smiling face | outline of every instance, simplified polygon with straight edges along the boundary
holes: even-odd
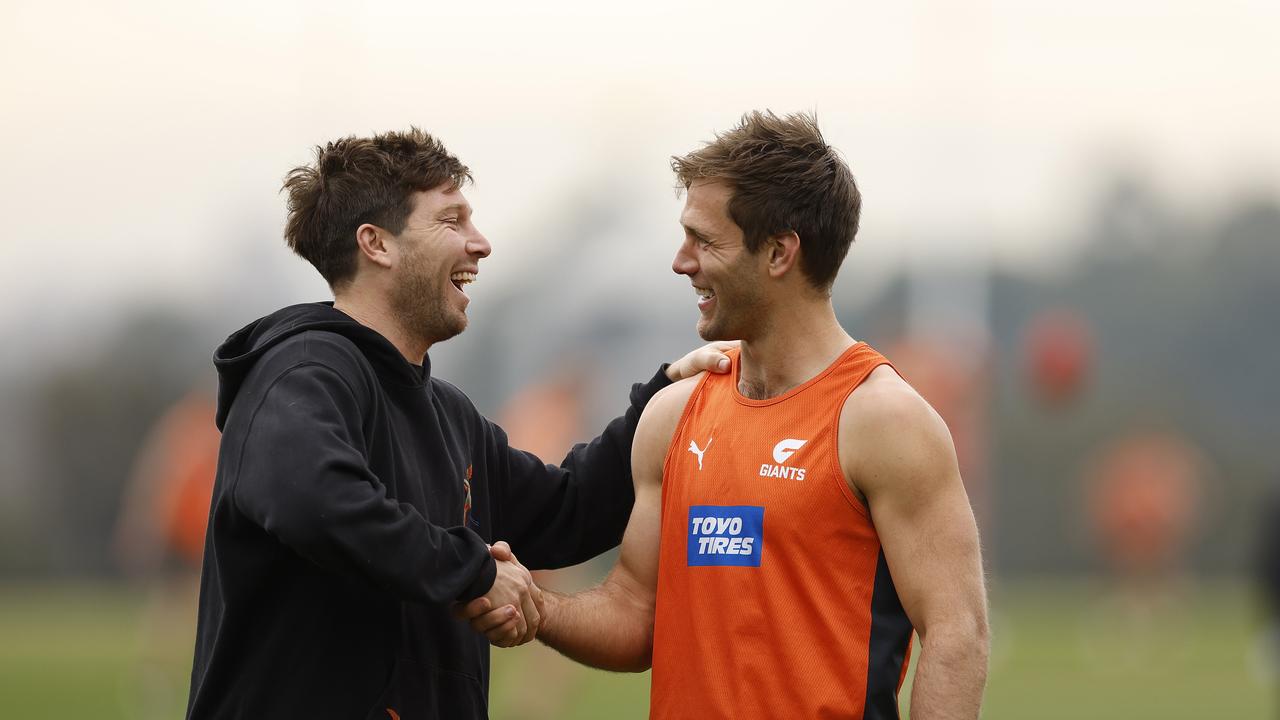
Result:
[[[466,309],[470,301],[463,288],[476,279],[479,260],[490,255],[491,246],[471,222],[472,209],[459,189],[449,184],[415,194],[415,205],[402,232],[395,236],[401,259],[395,268],[396,275],[390,304],[403,327],[429,344],[448,339],[462,332],[467,324]]]
[[[745,249],[743,232],[728,215],[728,204],[732,194],[731,188],[722,182],[700,180],[688,186],[685,206],[680,219],[686,235],[673,261],[672,271],[689,277],[699,298],[700,316],[697,329],[704,340],[726,340],[751,339],[756,332],[766,304],[760,284],[760,256]]]

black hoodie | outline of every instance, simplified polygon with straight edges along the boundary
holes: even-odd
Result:
[[[429,358],[421,368],[408,363],[387,339],[325,303],[287,307],[236,332],[214,354],[220,378],[217,423],[223,434],[204,557],[197,635],[187,718],[194,719],[459,719],[487,717],[489,649],[485,639],[451,616],[449,606],[487,593],[497,573],[485,543],[506,539],[526,567],[547,569],[581,562],[619,544],[633,500],[629,458],[631,441],[643,404],[668,381],[664,373],[632,389],[631,407],[590,444],[575,446],[559,468],[509,446],[504,430],[482,416],[459,389],[430,375]]]

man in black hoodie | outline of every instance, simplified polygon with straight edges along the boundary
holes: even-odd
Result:
[[[414,129],[367,138],[346,138],[317,149],[316,164],[295,168],[287,177],[289,217],[285,233],[290,248],[317,267],[335,293],[335,302],[287,307],[234,333],[214,355],[220,378],[217,423],[223,434],[206,544],[188,718],[462,719],[487,717],[488,641],[450,613],[452,604],[482,598],[499,612],[487,636],[503,646],[530,640],[538,627],[539,593],[520,562],[493,560],[487,544],[506,540],[529,568],[553,568],[584,561],[618,544],[633,502],[629,455],[638,416],[648,398],[671,381],[726,362],[716,346],[701,348],[632,390],[631,407],[593,442],[575,447],[558,468],[509,446],[503,430],[480,415],[461,390],[431,375],[428,348],[466,328],[466,292],[490,246],[471,222],[471,209],[461,192],[470,172],[433,137]]]

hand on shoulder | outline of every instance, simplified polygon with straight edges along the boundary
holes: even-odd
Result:
[[[666,374],[673,382],[695,377],[701,373],[707,371],[718,373],[724,373],[729,371],[731,364],[726,352],[739,346],[739,341],[715,341],[695,349],[668,366]]]

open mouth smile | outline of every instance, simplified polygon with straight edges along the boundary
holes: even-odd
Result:
[[[459,291],[464,292],[463,287],[476,281],[476,273],[470,272],[456,272],[451,275],[450,279],[452,283]]]
[[[716,296],[714,291],[708,288],[703,288],[694,286],[695,293],[699,296],[698,308],[705,309],[714,301]]]

